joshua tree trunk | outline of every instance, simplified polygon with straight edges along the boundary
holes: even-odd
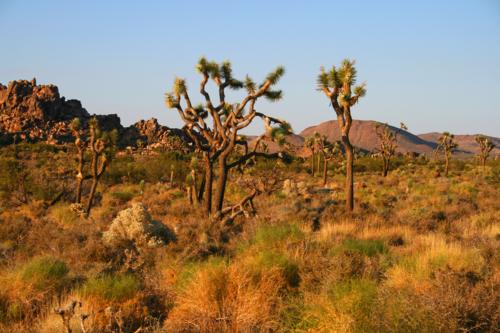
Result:
[[[229,169],[227,166],[226,156],[222,155],[219,157],[218,174],[218,178],[216,183],[215,198],[215,213],[221,212],[223,205],[225,190]]]
[[[94,177],[91,188],[87,205],[86,212],[87,215],[91,213],[90,212],[92,205],[93,200],[96,190],[98,183],[100,177],[99,176],[95,178]]]
[[[448,154],[445,154],[445,176],[448,177],[449,163],[449,158]]]
[[[346,164],[346,208],[349,212],[353,211],[354,205],[354,192],[353,169],[353,163],[354,155],[353,148],[349,140],[348,136],[344,135],[342,137],[342,142],[345,149],[347,166]]]
[[[383,177],[386,177],[388,173],[389,165],[389,160],[387,158],[383,158]]]
[[[78,151],[78,159],[77,180],[76,201],[75,199],[76,203],[81,203],[82,185],[84,177],[83,174],[84,153],[83,149],[79,148]]]
[[[314,159],[315,161],[314,154],[314,153],[311,153],[311,174],[314,178],[315,172],[315,166]]]
[[[321,153],[320,155],[318,152],[317,159],[317,172],[319,175],[320,171]]]
[[[327,182],[327,169],[328,165],[327,160],[328,159],[324,158],[323,169],[323,186],[326,186]]]
[[[202,181],[198,197],[199,202],[204,201],[204,210],[207,216],[209,216],[211,212],[212,200],[212,195],[213,173],[213,165],[208,155],[204,157],[205,163],[205,175]]]

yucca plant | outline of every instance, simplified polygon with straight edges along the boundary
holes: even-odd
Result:
[[[339,67],[333,66],[328,72],[322,67],[317,79],[318,90],[324,92],[333,108],[337,116],[337,120],[341,135],[341,141],[345,151],[346,157],[346,208],[349,212],[353,210],[354,206],[354,182],[353,173],[354,151],[349,138],[349,134],[352,124],[351,108],[358,102],[361,97],[365,96],[366,92],[365,84],[356,85],[356,81],[357,71],[355,67],[355,61],[347,59],[345,59]]]

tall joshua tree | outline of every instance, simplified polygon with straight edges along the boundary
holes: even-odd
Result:
[[[353,147],[349,139],[349,134],[352,124],[351,108],[366,94],[365,83],[355,87],[357,71],[355,67],[355,61],[345,59],[339,68],[333,66],[328,72],[322,67],[317,80],[318,86],[318,90],[323,91],[329,100],[337,116],[337,120],[341,135],[341,141],[345,151],[346,157],[346,207],[348,211],[352,211],[354,206],[354,191],[353,168],[354,154]]]
[[[205,174],[203,195],[198,196],[204,202],[205,210],[208,215],[212,211],[220,215],[222,211],[227,180],[229,172],[232,168],[240,165],[255,156],[268,155],[257,151],[261,139],[266,136],[278,136],[290,129],[286,122],[266,115],[255,110],[255,104],[262,96],[271,101],[276,101],[282,98],[282,90],[272,90],[284,73],[284,67],[279,67],[269,74],[262,83],[258,85],[248,76],[242,82],[233,77],[231,64],[227,61],[220,64],[201,58],[195,68],[202,75],[199,91],[205,101],[201,104],[193,107],[185,80],[178,78],[174,81],[173,92],[165,94],[167,107],[176,109],[185,124],[184,130],[194,143],[197,150],[202,153],[205,166]],[[259,137],[258,141],[253,150],[248,149],[247,141],[240,136],[239,132],[251,124],[257,118],[261,118],[266,126],[266,133]],[[226,101],[226,88],[235,90],[244,88],[247,94],[240,102],[233,104]],[[218,92],[218,104],[214,102],[206,88],[209,79],[213,82]],[[212,200],[212,187],[214,176],[214,163],[217,163],[217,179],[214,200]],[[237,146],[245,147],[243,155],[231,161],[231,158]],[[272,128],[271,124],[278,124],[278,130]]]
[[[395,132],[391,131],[387,124],[381,124],[377,123],[375,129],[376,127],[376,134],[378,138],[379,142],[378,141],[379,146],[378,149],[383,162],[383,176],[386,177],[388,173],[390,162],[390,160],[395,153],[397,148],[397,137]]]
[[[488,138],[482,135],[479,135],[475,137],[475,141],[479,144],[480,148],[480,151],[478,155],[480,161],[483,168],[484,169],[486,164],[487,158],[488,158],[490,153],[495,147],[495,146],[492,141]]]
[[[449,166],[449,162],[451,155],[453,152],[458,146],[458,145],[454,140],[454,135],[449,133],[450,132],[444,132],[438,140],[438,151],[440,148],[443,152],[445,161],[445,176],[448,176]]]

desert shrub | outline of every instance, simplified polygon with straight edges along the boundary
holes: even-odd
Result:
[[[369,239],[365,240],[361,239],[346,239],[343,243],[343,248],[348,251],[357,252],[361,253],[369,257],[372,257],[379,254],[384,254],[388,253],[388,248],[382,240],[374,239]]]
[[[258,245],[264,246],[268,245],[272,246],[277,243],[285,240],[289,240],[294,241],[302,239],[304,236],[304,234],[297,224],[290,224],[268,225],[264,224],[257,229],[253,238],[252,242]]]
[[[149,213],[141,203],[134,203],[131,207],[119,212],[117,216],[112,222],[108,230],[102,234],[105,242],[111,246],[116,246],[128,242],[133,242],[137,246],[142,246],[155,247],[163,245],[167,243],[174,238],[173,234],[162,224],[152,219]]]
[[[140,283],[135,276],[128,274],[124,274],[122,275],[106,275],[99,277],[93,277],[86,281],[80,288],[79,293],[82,297],[89,298],[95,298],[108,301],[124,301],[133,298],[140,288]]]
[[[347,316],[353,318],[353,323],[354,331],[361,332],[365,332],[370,331],[371,322],[375,305],[377,293],[377,285],[375,281],[367,279],[351,279],[334,284],[328,292],[330,300],[339,312],[343,313]]]
[[[267,332],[276,330],[280,304],[279,290],[283,283],[280,273],[274,270],[266,270],[256,279],[243,268],[233,265],[222,265],[215,267],[210,267],[200,270],[186,289],[179,295],[164,325],[169,332]]]
[[[298,287],[301,281],[300,272],[298,264],[291,260],[286,255],[279,253],[275,251],[264,250],[257,256],[254,268],[261,275],[262,269],[277,268],[282,274],[288,286],[293,287]]]
[[[53,218],[55,222],[62,226],[67,225],[73,225],[78,222],[80,218],[77,213],[72,207],[72,206],[66,203],[59,203],[50,208],[49,212],[49,216]]]
[[[111,192],[110,195],[115,199],[123,203],[130,201],[135,195],[137,194],[129,191],[117,191],[115,192]]]
[[[22,267],[20,274],[22,281],[30,284],[36,289],[40,291],[48,290],[52,288],[57,289],[64,287],[65,279],[69,270],[65,263],[52,257],[38,257],[31,260]]]

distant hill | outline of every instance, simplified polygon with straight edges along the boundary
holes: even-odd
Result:
[[[377,147],[378,141],[376,134],[376,121],[366,120],[353,120],[353,122],[350,133],[351,143],[355,146],[369,151],[373,151]],[[398,147],[398,151],[403,153],[412,152],[430,154],[437,146],[435,142],[425,140],[411,133],[389,125],[390,130],[397,133]],[[310,136],[317,132],[323,135],[326,135],[330,141],[336,141],[340,140],[340,134],[337,122],[336,120],[332,120],[321,123],[319,125],[308,127],[299,134],[304,137]]]
[[[480,150],[478,145],[475,140],[476,135],[455,135],[455,140],[458,144],[458,149],[463,152],[467,154],[477,154]],[[417,135],[422,139],[431,142],[436,143],[441,135],[441,133],[434,132],[428,133]],[[500,138],[488,136],[486,136],[494,143],[495,147],[492,152],[492,155],[500,155]]]

